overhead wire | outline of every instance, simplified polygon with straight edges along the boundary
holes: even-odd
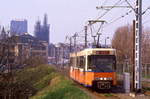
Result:
[[[120,4],[124,3],[125,1],[120,0],[114,4],[113,6],[99,17],[100,17],[96,18],[98,20],[107,14],[110,10],[113,9],[114,7],[120,3]],[[92,31],[92,29],[91,29],[92,27],[90,26],[91,34],[92,36],[94,35],[92,34],[93,31]],[[103,2],[103,6],[105,3],[107,3],[108,0],[106,0]],[[86,21],[86,23],[89,21]],[[89,24],[88,27],[89,27]],[[122,1],[122,2],[121,1]],[[121,3],[120,2],[121,2]]]
[[[108,1],[109,0],[105,0],[102,5],[105,5]]]
[[[131,13],[132,13],[133,10],[131,10],[127,12],[123,15],[122,15],[119,17],[110,22],[111,23],[106,24],[106,26],[104,27],[106,27],[115,22],[127,16]]]
[[[99,19],[106,15],[108,12],[111,11],[111,9],[113,9],[116,5],[118,5],[119,3],[121,4],[124,3],[125,1],[123,1],[121,2],[121,0],[120,0],[114,4],[113,6],[99,17],[97,18],[97,21]],[[98,28],[97,35],[100,30],[102,26],[100,25],[100,27]],[[120,2],[121,2],[121,3]],[[104,4],[104,3],[103,3]]]
[[[126,3],[131,7],[134,12],[135,12],[135,10],[128,0],[125,0]]]
[[[121,4],[125,2],[127,2],[128,5],[131,6],[132,10],[130,10],[130,11],[125,13],[125,15],[123,15],[113,20],[104,27],[108,26],[113,23],[125,17],[126,16],[128,16],[131,12],[132,14],[133,9],[134,9],[131,5],[129,2],[130,1],[125,0],[125,1],[120,0],[116,2],[109,10],[105,11],[102,15],[97,18],[97,20],[98,20],[103,17],[114,8],[116,7],[114,6]],[[76,33],[79,33],[77,34],[83,33],[84,29],[82,30]],[[91,26],[90,27],[92,37],[93,35],[92,31],[93,33],[93,31]],[[105,0],[103,3],[103,5],[107,3],[108,0]],[[89,25],[86,26],[89,27]],[[87,20],[86,22],[88,22]],[[84,37],[83,35],[82,37]],[[122,1],[122,2],[121,3],[121,1]],[[135,11],[136,10],[134,10],[134,11]],[[101,27],[100,26],[100,28],[101,28]],[[98,30],[99,30],[99,29],[98,28]],[[81,36],[80,35],[80,37],[81,37]]]
[[[124,3],[125,1],[121,2],[121,0],[118,1],[118,2],[115,3],[113,6],[99,17],[97,18],[97,20],[101,18],[104,16],[112,9],[113,9],[116,5],[118,5],[119,3],[121,4]],[[100,27],[98,28],[98,30],[96,34],[98,35],[99,30],[100,31],[100,29],[102,28],[102,26],[104,23],[101,23]],[[91,29],[91,34],[92,34],[92,29]],[[92,36],[94,36],[92,35]],[[120,2],[121,2],[121,3]],[[90,26],[91,27],[91,26]]]
[[[148,7],[147,7],[145,11],[144,10],[143,15],[148,11],[150,10],[150,6]],[[146,20],[148,21],[144,21],[143,24],[145,24],[149,22],[150,22],[150,20]],[[147,15],[148,17],[150,15],[150,11]],[[144,17],[144,19],[145,19],[145,18]]]
[[[141,14],[145,14],[149,9],[150,11],[150,6],[146,8],[146,10]]]
[[[113,9],[115,6],[119,4],[122,0],[120,0],[116,2],[109,10],[105,11],[105,13],[104,13],[99,17],[96,19],[99,20],[100,19]]]
[[[98,19],[102,18],[105,15],[112,9],[117,5],[120,3],[121,4],[125,2],[133,9],[131,10],[130,11],[125,13],[126,14],[121,16],[115,19],[114,20],[107,24],[107,26],[117,21],[118,20],[125,17],[126,16],[133,12],[132,11],[135,11],[134,9],[128,0],[125,0],[125,1],[121,2],[121,0],[120,0],[114,4],[110,9],[109,11],[106,11],[106,13],[105,13],[99,17]],[[120,2],[121,2],[121,3]]]

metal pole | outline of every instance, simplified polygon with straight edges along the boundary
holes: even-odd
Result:
[[[105,48],[106,46],[106,37],[105,39]]]
[[[76,53],[76,40],[77,34],[75,33],[73,37],[74,37],[74,50]]]
[[[97,43],[97,47],[100,47],[99,41],[100,39],[100,35],[102,34],[98,33],[97,35],[98,35]]]
[[[62,66],[64,70],[64,49],[65,45],[63,45],[62,52]]]
[[[87,26],[85,26],[85,48],[87,48]]]
[[[106,37],[105,40],[105,48],[107,44],[107,39],[109,39],[109,37]]]
[[[135,76],[135,69],[134,71],[135,67],[135,33],[136,35],[135,30],[135,20],[133,20],[133,57],[132,62],[133,60],[133,64],[132,67],[133,65],[132,72],[133,70],[132,77],[132,89],[134,92],[135,88],[134,86]]]
[[[94,46],[96,46],[96,38],[95,40],[96,36],[92,36],[94,39]]]
[[[69,41],[70,39],[70,54],[72,51],[72,37],[70,37]]]
[[[134,68],[135,72],[135,79],[134,86],[137,92],[140,92],[142,87],[141,82],[141,76],[142,78],[141,73],[141,68],[142,70],[141,66],[142,68],[141,61],[141,43],[142,29],[142,0],[136,0],[136,26],[135,33],[136,31],[135,36],[135,70]]]
[[[76,48],[77,46],[76,45],[76,41],[77,33],[75,33],[73,37],[74,37],[74,51],[76,56],[77,56],[77,52]],[[77,66],[77,57],[75,57],[75,66]]]

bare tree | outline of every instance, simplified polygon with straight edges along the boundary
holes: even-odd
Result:
[[[112,43],[112,47],[116,49],[117,51],[117,63],[120,64],[125,64],[125,63],[127,60],[130,65],[130,67],[127,67],[131,69],[131,67],[133,64],[133,45],[134,47],[133,42],[133,30],[132,25],[127,25],[125,26],[119,27],[116,31],[113,37]],[[142,39],[142,61],[143,71],[145,75],[148,75],[150,73],[149,68],[150,70],[150,60],[149,62],[150,56],[150,29],[148,28],[143,28]]]
[[[133,30],[131,25],[126,25],[128,26],[123,26],[118,28],[115,33],[112,41],[112,47],[116,49],[117,51],[117,60],[119,63],[123,63],[125,59],[128,59],[130,64],[131,62],[132,64],[132,59],[133,51],[132,53],[133,45]]]

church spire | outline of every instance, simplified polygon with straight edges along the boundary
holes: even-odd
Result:
[[[1,37],[0,38],[2,39],[6,39],[7,37],[7,35],[4,27],[3,26],[1,33]]]
[[[44,17],[43,25],[46,26],[48,25],[48,21],[47,14],[45,14]]]
[[[5,34],[6,34],[4,27],[2,28],[2,32],[0,33]]]

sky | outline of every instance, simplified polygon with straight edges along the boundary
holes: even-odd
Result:
[[[1,11],[0,21],[0,25],[2,25],[9,29],[10,25],[10,21],[13,19],[27,19],[28,21],[28,32],[33,35],[35,22],[39,19],[42,21],[45,13],[48,15],[48,22],[50,25],[50,42],[53,43],[63,42],[67,42],[65,39],[66,36],[72,36],[74,33],[79,32],[79,36],[80,35],[84,35],[84,31],[80,32],[80,31],[84,29],[84,26],[88,24],[87,23],[88,20],[97,19],[97,17],[101,16],[106,10],[97,10],[95,6],[108,5],[110,6],[120,0],[1,0],[0,13]],[[127,12],[131,10],[132,9],[126,8],[114,8],[107,14],[103,17],[102,16],[101,20],[106,20],[106,27],[104,26],[100,40],[100,42],[104,43],[105,38],[109,36],[108,42],[110,43],[111,40],[115,31],[118,27],[126,25],[131,24],[133,19],[134,19],[134,12],[133,12],[127,16],[116,21],[111,24],[109,24],[110,22],[119,17],[126,14]],[[150,11],[147,11],[145,15],[143,15],[143,22],[145,27],[148,27],[150,24],[150,19],[149,14],[150,16]],[[143,0],[143,12],[150,4],[149,0]],[[125,1],[126,0],[121,0],[121,5],[127,5],[127,3],[123,1]],[[133,0],[128,0],[131,4],[133,6],[135,5]],[[100,24],[96,24],[95,26],[95,30],[97,30]],[[82,42],[84,38],[79,37],[78,43],[81,39]],[[88,31],[88,32],[90,36],[90,31]]]

